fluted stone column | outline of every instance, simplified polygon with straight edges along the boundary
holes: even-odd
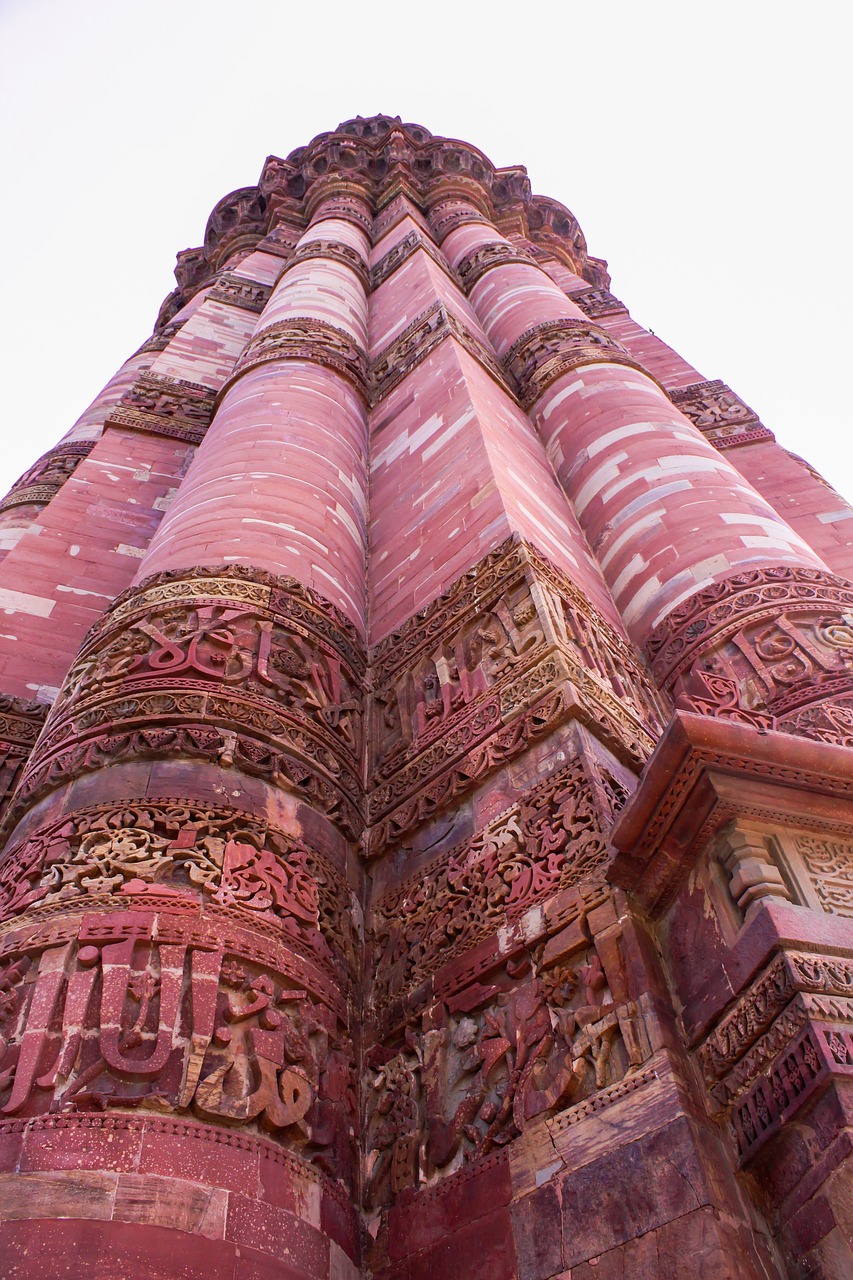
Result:
[[[72,1174],[53,1177],[47,1214],[45,1182],[19,1174],[31,1197],[24,1217],[91,1217],[82,1269],[101,1255],[122,1256],[136,1244],[150,1260],[167,1234],[199,1274],[231,1274],[238,1258],[278,1276],[354,1277],[357,1242],[353,1203],[358,1120],[352,1083],[357,1041],[357,866],[352,853],[361,831],[361,693],[363,681],[365,467],[366,201],[357,194],[320,201],[221,397],[211,427],[131,586],[93,628],[69,673],[17,794],[0,880],[0,919],[17,915],[18,942],[5,981],[22,1046],[3,1114],[17,1118],[43,1169],[52,1171],[51,1134],[59,1123],[84,1149]],[[113,1208],[116,1196],[136,1199],[134,1220]],[[88,1205],[74,1198],[86,1178]],[[24,1245],[27,1226],[8,1227]]]
[[[787,695],[798,667],[803,677],[817,669],[841,675],[846,669],[845,646],[821,636],[820,614],[843,624],[849,593],[818,556],[673,404],[661,388],[609,334],[593,325],[540,268],[497,232],[477,206],[457,197],[435,203],[431,216],[449,262],[465,283],[470,299],[545,444],[559,478],[574,507],[630,634],[646,651],[661,684],[694,709],[763,724],[794,709]],[[790,616],[777,639],[763,636],[768,614],[783,615]],[[783,722],[796,732],[800,721],[791,715]]]

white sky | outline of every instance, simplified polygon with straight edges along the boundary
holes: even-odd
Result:
[[[122,361],[150,334],[179,249],[200,244],[209,211],[228,190],[257,182],[266,154],[284,155],[350,116],[385,112],[479,146],[497,165],[526,164],[535,191],[562,200],[578,218],[592,253],[608,260],[617,297],[709,378],[721,378],[755,408],[784,445],[804,455],[849,497],[853,497],[853,452],[848,374],[852,352],[849,52],[853,28],[846,2],[795,5],[789,0],[563,3],[499,6],[463,0],[387,5],[206,0],[0,0],[0,154],[4,300],[0,306],[5,426],[0,453],[0,494],[66,431]]]

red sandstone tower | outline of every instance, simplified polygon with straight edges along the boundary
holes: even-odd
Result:
[[[374,1280],[843,1277],[853,1274],[850,1153],[853,1091],[853,511],[722,382],[708,381],[631,318],[565,207],[532,194],[523,168],[496,169],[477,149],[387,117],[360,118],[265,166],[258,185],[228,194],[210,216],[203,248],[183,252],[155,330],[78,422],[0,503],[3,839],[0,878],[0,1273],[5,1279]]]

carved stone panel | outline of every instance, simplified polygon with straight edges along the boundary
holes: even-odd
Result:
[[[765,439],[774,440],[773,434],[760,422],[757,414],[748,406],[721,380],[697,383],[672,391],[669,396],[678,409],[688,417],[717,448],[724,449]]]
[[[355,834],[360,828],[361,691],[365,665],[352,628],[329,604],[294,581],[244,572],[190,570],[185,574],[166,574],[121,598],[89,635],[63,686],[19,793],[20,804],[65,780],[110,761],[160,755],[208,759],[266,778],[297,793]]]

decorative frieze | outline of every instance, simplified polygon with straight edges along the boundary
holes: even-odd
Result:
[[[104,425],[149,432],[196,444],[203,438],[214,411],[215,394],[209,387],[161,374],[145,372],[122,398],[117,407],[110,413]]]
[[[145,353],[159,353],[167,349],[172,340],[181,330],[186,320],[171,321],[158,328],[150,338],[140,346],[135,354],[139,355]]]
[[[672,403],[719,449],[725,449],[761,440],[773,440],[774,436],[760,421],[757,414],[748,406],[722,381],[716,380],[692,384],[669,392]]]
[[[24,766],[44,725],[49,709],[49,704],[25,700],[2,694],[0,698],[0,821],[21,777]]]
[[[585,315],[591,319],[596,319],[604,316],[618,314],[627,314],[628,308],[606,288],[591,288],[574,291],[568,295],[571,301],[583,311]]]
[[[401,835],[425,815],[565,719],[577,718],[593,727],[615,752],[637,767],[646,758],[666,713],[626,642],[613,631],[571,583],[532,548],[512,538],[469,571],[436,602],[382,642],[372,653],[371,775],[374,785],[369,798],[372,850]]]
[[[370,912],[373,983],[370,1003],[376,1012],[480,941],[518,922],[533,908],[583,880],[601,880],[610,855],[602,832],[612,819],[603,787],[597,787],[584,761],[579,760],[542,783],[480,831],[424,867],[378,900]]]
[[[270,285],[260,283],[237,274],[225,272],[219,275],[207,296],[207,300],[237,307],[255,314],[260,314],[268,302],[272,289]]]
[[[54,918],[58,910],[194,910],[200,906],[221,916],[222,910],[278,939],[325,971],[330,981],[350,983],[357,970],[356,943],[348,890],[340,872],[321,854],[251,813],[179,798],[101,804],[74,811],[28,832],[23,842],[7,846],[0,862],[0,926],[19,928],[26,920],[34,926]]]
[[[62,443],[46,453],[16,481],[7,495],[0,502],[0,512],[24,505],[34,505],[40,507],[47,505],[93,449],[95,440]]]
[[[744,571],[700,591],[670,613],[651,634],[645,646],[659,683],[677,694],[678,704],[686,709],[763,728],[774,728],[824,741],[847,742],[853,740],[853,621],[853,585],[820,571],[779,566]]]
[[[375,290],[420,249],[424,252],[458,285],[458,281],[447,261],[428,236],[412,230],[405,235],[380,259],[375,263],[370,273],[370,287]]]
[[[236,378],[248,370],[269,362],[293,360],[309,362],[332,370],[349,380],[363,398],[367,400],[367,360],[364,352],[347,332],[326,322],[306,317],[296,317],[272,324],[256,333],[237,362],[232,377],[219,394],[220,399]]]
[[[428,1185],[464,1166],[478,1164],[517,1138],[536,1119],[600,1097],[608,1101],[619,1082],[641,1069],[653,1051],[649,1014],[644,1002],[626,1001],[610,990],[610,975],[595,944],[582,934],[571,952],[549,960],[541,949],[532,957],[523,951],[496,962],[485,981],[473,983],[455,999],[441,1000],[418,1014],[393,1038],[374,1045],[367,1053],[368,1074],[363,1086],[365,1119],[365,1208],[376,1211],[410,1188]]]
[[[300,243],[291,255],[285,268],[285,274],[295,266],[317,259],[325,259],[337,262],[347,267],[356,274],[366,293],[370,287],[370,274],[361,254],[348,245],[336,240],[317,239]]]
[[[17,797],[21,805],[62,781],[114,761],[162,755],[206,759],[253,774],[290,789],[340,823],[349,835],[360,830],[361,670],[350,665],[351,635],[337,632],[337,612],[300,586],[262,574],[255,581],[239,571],[190,570],[142,585],[119,600],[88,637],[63,686]],[[311,625],[322,614],[322,626]]]
[[[112,1109],[199,1119],[216,1125],[264,1131],[286,1150],[325,1167],[334,1162],[336,1175],[346,1180],[354,1164],[351,1148],[358,1120],[338,1082],[352,1071],[353,1053],[343,1004],[288,951],[224,920],[213,937],[198,916],[164,906],[158,913],[130,911],[71,916],[31,932],[21,929],[6,934],[0,950],[0,1099],[5,1116],[26,1118],[51,1113],[102,1112]]]
[[[620,364],[637,369],[641,368],[620,343],[604,330],[580,320],[560,319],[541,323],[523,333],[503,356],[503,363],[512,382],[517,388],[520,402],[527,411],[557,378],[587,364],[606,362]]]
[[[531,265],[530,255],[524,250],[514,245],[497,240],[479,247],[463,258],[457,265],[457,271],[461,284],[468,293],[480,278],[488,271],[494,268],[511,264]]]
[[[418,316],[402,333],[380,352],[371,365],[370,376],[371,404],[376,405],[396,387],[446,339],[452,337],[489,372],[508,394],[513,394],[502,369],[489,349],[464,323],[440,301],[434,303]]]

